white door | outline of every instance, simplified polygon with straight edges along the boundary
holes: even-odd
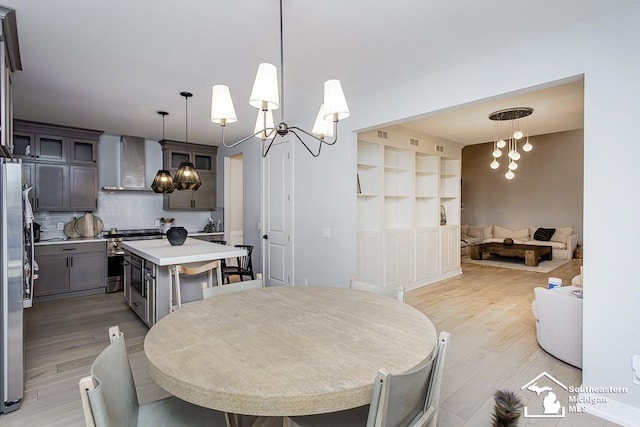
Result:
[[[263,230],[264,278],[266,286],[278,286],[291,285],[293,274],[292,239],[292,219],[293,215],[292,186],[293,174],[291,145],[289,141],[272,146],[267,156],[263,162],[264,183]]]

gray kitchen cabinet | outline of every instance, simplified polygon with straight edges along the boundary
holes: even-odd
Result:
[[[199,174],[202,184],[196,191],[182,191],[176,190],[172,193],[164,195],[164,210],[215,210],[216,200],[216,169],[217,147],[163,140],[159,142],[162,146],[164,165],[174,177],[180,163],[187,161],[193,163]]]
[[[93,165],[97,164],[97,141],[93,140],[78,138],[69,138],[69,147],[70,153],[69,160],[71,164],[80,164]]]
[[[201,180],[201,187],[196,191],[192,192],[192,197],[193,203],[192,208],[196,210],[211,210],[215,209],[215,196],[216,192],[215,185],[215,174],[210,172],[199,171],[199,175]]]
[[[69,167],[69,209],[76,211],[92,211],[97,209],[98,173],[97,167],[77,166],[73,165]]]
[[[35,191],[35,195],[36,201],[34,210],[57,211],[68,209],[69,204],[68,199],[68,166],[63,164],[35,163],[36,172],[35,176],[36,180]]]
[[[39,266],[38,277],[34,282],[34,297],[46,296],[56,294],[65,293],[69,291],[68,271],[68,257],[66,254],[50,255],[44,255],[40,254],[36,245],[35,252],[35,258]]]
[[[106,282],[106,241],[96,242],[47,244],[35,245],[35,258],[39,266],[38,277],[34,284],[34,297],[38,297],[62,294],[74,294],[72,292],[104,289]]]
[[[70,291],[99,288],[104,288],[105,284],[106,270],[105,262],[106,254],[104,251],[99,251],[87,252],[83,251],[82,253],[77,253],[70,257],[70,274],[69,287]]]
[[[98,181],[97,156],[97,147],[100,131],[68,127],[16,120],[14,124],[14,155],[23,158],[24,182],[30,178],[35,185],[31,193],[33,211],[92,211],[97,209]],[[31,177],[27,177],[27,172],[31,172]],[[35,166],[24,166],[27,163]]]

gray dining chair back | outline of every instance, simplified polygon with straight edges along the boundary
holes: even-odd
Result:
[[[255,280],[251,280],[231,283],[213,287],[206,287],[202,289],[203,299],[205,299],[217,296],[223,295],[228,293],[251,289],[256,289],[264,287],[264,283],[262,274],[258,273]]]
[[[205,408],[171,397],[143,405],[139,405],[132,373],[128,358],[124,337],[118,326],[108,328],[111,344],[97,356],[90,369],[90,375],[81,379],[79,385],[86,427],[172,426],[226,426],[225,414]]]
[[[400,286],[392,288],[388,288],[378,285],[351,279],[350,284],[350,288],[374,293],[394,298],[404,303],[404,287]]]
[[[349,410],[332,413],[307,416],[293,417],[289,419],[291,427],[319,427],[323,426],[350,427],[362,426],[373,427],[436,427],[445,358],[451,334],[442,331],[438,338],[438,343],[434,355],[426,365],[414,371],[404,374],[390,374],[381,369],[378,373],[375,382],[370,405]]]

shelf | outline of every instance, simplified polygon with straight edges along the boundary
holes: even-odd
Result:
[[[415,198],[418,199],[436,199],[437,197],[438,196],[429,195],[431,196],[423,195],[416,195]]]
[[[441,178],[457,178],[458,176],[454,174],[440,174]]]
[[[430,176],[437,175],[437,172],[433,171],[421,170],[416,170],[416,175],[423,176]]]
[[[385,172],[407,172],[407,173],[412,171],[409,169],[398,167],[389,166],[385,166]]]
[[[395,198],[402,199],[411,197],[411,195],[399,195],[389,194],[385,194],[384,198]]]
[[[360,193],[356,195],[359,197],[367,198],[374,197],[378,197],[379,195],[380,194],[368,193]]]
[[[366,168],[364,169],[371,168],[376,168],[381,166],[379,164],[365,163],[360,162],[356,165],[360,168]]]

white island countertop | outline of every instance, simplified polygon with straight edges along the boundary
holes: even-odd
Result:
[[[150,261],[159,266],[164,266],[189,263],[194,262],[207,261],[237,257],[246,255],[247,253],[245,249],[222,245],[214,243],[191,238],[187,238],[183,245],[177,246],[172,246],[166,238],[161,239],[130,241],[122,241],[121,246],[130,252]]]

